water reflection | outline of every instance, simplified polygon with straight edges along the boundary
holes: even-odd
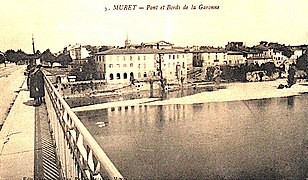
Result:
[[[288,101],[288,105],[291,109],[294,105],[294,96],[289,96],[290,97],[287,97]]]
[[[144,106],[115,108],[112,112],[110,109],[90,112],[78,113],[83,122],[125,177],[129,179],[304,179],[308,175],[307,171],[308,167],[307,163],[308,125],[307,117],[308,95],[294,97],[244,101],[211,103],[184,105]],[[107,120],[108,126],[100,128],[94,123]]]

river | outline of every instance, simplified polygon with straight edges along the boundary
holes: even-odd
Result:
[[[205,103],[186,105],[177,105],[139,106],[112,110],[108,109],[76,113],[125,178],[130,179],[305,179],[308,175],[308,110],[308,94],[299,96],[256,100]],[[107,126],[99,127],[96,122],[107,122]]]

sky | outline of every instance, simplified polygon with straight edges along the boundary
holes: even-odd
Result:
[[[163,40],[172,43],[176,46],[190,46],[194,45],[225,46],[228,42],[235,41],[245,42],[248,47],[257,44],[262,40],[289,45],[295,45],[308,44],[308,0],[302,0],[187,0],[125,0],[115,0],[111,1],[99,0],[0,0],[0,51],[11,49],[17,50],[21,49],[27,53],[32,53],[32,33],[35,41],[35,48],[42,52],[48,48],[53,52],[58,52],[70,44],[124,46],[124,42],[127,37],[135,44],[139,44],[143,42],[151,42]],[[135,10],[113,10],[115,5],[136,5]],[[166,5],[179,6],[181,10],[160,10],[159,7]],[[207,6],[219,6],[219,10],[205,10],[199,9],[200,5]],[[157,6],[159,10],[146,10],[148,5]],[[186,4],[189,9],[182,9]],[[197,9],[190,9],[193,4]],[[144,11],[138,7],[145,7]]]

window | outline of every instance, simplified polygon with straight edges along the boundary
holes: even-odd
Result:
[[[172,59],[172,55],[169,55],[169,59]]]
[[[123,61],[125,61],[125,56],[123,56]]]
[[[146,63],[144,63],[144,69],[146,69]]]
[[[127,67],[127,64],[123,64],[123,67]]]
[[[185,68],[185,62],[182,63],[182,68]]]
[[[179,59],[179,55],[177,55],[177,59]]]
[[[130,80],[133,80],[134,78],[134,73],[132,71],[130,74]]]
[[[113,68],[113,64],[109,64],[109,68]]]
[[[117,79],[120,79],[120,73],[117,73],[116,77],[117,75]]]
[[[132,61],[133,57],[131,55],[130,57],[130,61]]]
[[[139,71],[138,76],[138,78],[141,78],[141,73]]]
[[[173,59],[175,59],[175,55],[173,55]]]
[[[130,67],[133,67],[133,63],[130,63]]]
[[[146,56],[144,56],[144,60],[146,60]]]
[[[142,65],[138,64],[138,69],[140,69],[140,66]]]
[[[110,80],[113,80],[114,78],[113,74],[111,72],[110,76]]]
[[[127,79],[127,73],[124,73],[123,76],[124,79]]]
[[[120,68],[120,64],[117,64],[117,68]]]
[[[145,71],[143,76],[144,76],[145,79],[147,77],[147,73]]]
[[[138,56],[138,60],[140,60],[140,56]]]

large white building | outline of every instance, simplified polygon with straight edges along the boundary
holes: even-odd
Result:
[[[161,79],[161,72],[163,78],[167,80],[167,83],[178,83],[183,77],[185,82],[187,78],[187,59],[185,53],[174,50],[162,50],[149,48],[139,49],[130,49],[113,49],[98,53],[95,54],[95,61],[98,63],[100,76],[108,82],[106,83],[118,84],[127,83],[131,83],[132,80],[141,81],[147,81],[151,79],[156,80]]]

